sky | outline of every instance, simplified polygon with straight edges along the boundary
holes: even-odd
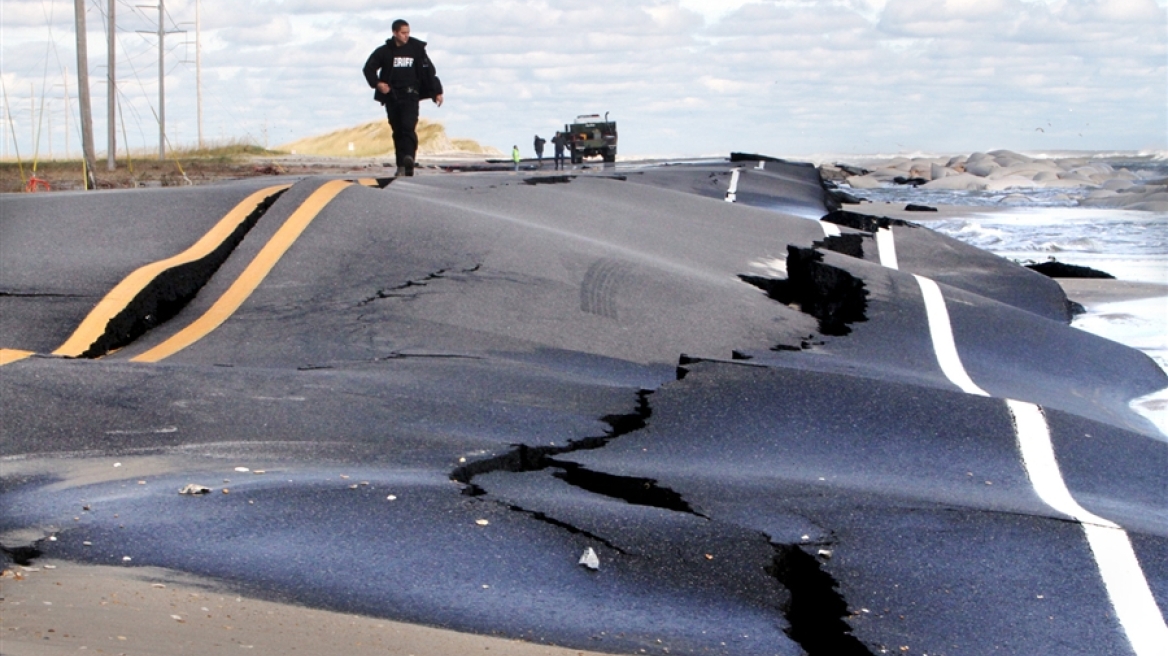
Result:
[[[1077,150],[1168,152],[1168,0],[481,0],[451,3],[385,0],[199,0],[204,139],[209,142],[246,141],[269,146],[385,118],[360,72],[365,60],[390,34],[393,19],[406,18],[414,36],[424,40],[446,90],[444,106],[423,105],[422,116],[444,122],[451,137],[469,138],[505,151],[514,144],[529,152],[534,135],[549,137],[578,114],[608,114],[619,123],[621,157],[687,157],[745,151],[792,158],[828,154],[966,153],[1004,148],[1026,152]],[[3,156],[44,157],[80,151],[73,0],[1,0],[0,5],[0,71],[4,82]],[[137,0],[116,0],[120,143],[158,153],[158,10]],[[196,0],[165,0],[166,135],[171,145],[190,146],[197,142],[195,39]],[[89,65],[96,149],[106,151],[107,0],[85,0]]]

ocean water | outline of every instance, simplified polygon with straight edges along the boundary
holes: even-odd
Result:
[[[991,197],[1005,194],[978,192],[937,192],[928,199],[918,189],[876,190],[880,194],[857,193],[866,197],[896,203],[969,205],[969,214],[960,218],[921,221],[923,225],[966,243],[1023,264],[1051,260],[1088,267],[1110,273],[1119,280],[1166,285],[1163,295],[1131,301],[1085,304],[1086,312],[1071,322],[1074,327],[1144,351],[1168,374],[1168,213],[1078,207],[1053,201],[1048,190],[1012,192],[1026,197],[1010,206],[989,202]],[[1168,441],[1168,388],[1133,401],[1131,407],[1154,423]],[[994,211],[982,209],[994,205]]]

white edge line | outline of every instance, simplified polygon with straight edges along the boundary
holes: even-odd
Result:
[[[732,175],[728,190],[725,198],[726,202],[736,202],[736,194],[739,178],[741,171],[738,167],[732,170]]]
[[[1090,513],[1075,501],[1061,475],[1050,436],[1049,428],[1042,410],[1034,404],[1007,399],[1007,405],[1013,417],[1024,466],[1034,488],[1040,499],[1057,511],[1073,518],[1081,524],[1115,613],[1133,649],[1138,656],[1162,655],[1168,643],[1168,627],[1151,591],[1127,533],[1114,523]]]
[[[930,330],[930,334],[938,364],[947,378],[965,392],[986,397],[991,396],[974,383],[964,368],[957,351],[949,317],[943,296],[938,285],[931,279],[913,274],[922,292]]]
[[[875,239],[881,265],[892,269],[898,269],[898,262],[897,258],[894,238],[892,230],[888,228],[879,228],[875,234]]]

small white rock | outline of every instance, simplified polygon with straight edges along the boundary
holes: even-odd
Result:
[[[597,554],[593,548],[589,547],[584,550],[577,564],[582,565],[592,570],[598,570],[600,562]]]
[[[235,472],[246,473],[250,471],[250,469],[246,467],[235,467],[234,470]]]

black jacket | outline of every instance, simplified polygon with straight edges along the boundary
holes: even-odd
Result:
[[[424,99],[433,98],[443,93],[442,86],[435,69],[425,50],[426,42],[410,37],[406,44],[399,46],[393,38],[387,39],[386,43],[375,50],[368,59],[363,69],[364,75],[369,86],[375,89],[379,82],[386,82],[391,88],[391,95],[375,92],[374,99],[383,104],[392,98],[405,99]],[[399,65],[395,66],[395,60]]]

